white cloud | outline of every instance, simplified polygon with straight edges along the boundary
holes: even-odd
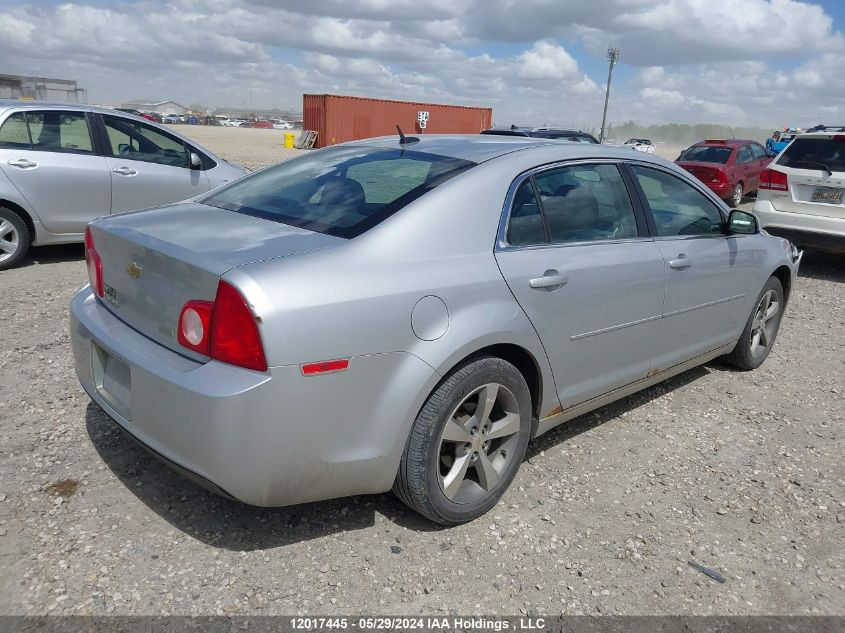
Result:
[[[493,106],[496,122],[597,127],[601,116],[606,47],[621,47],[621,66],[614,80],[610,120],[717,122],[769,125],[804,124],[841,114],[845,87],[829,79],[845,73],[845,42],[819,4],[795,0],[594,0],[588,3],[559,0],[285,0],[138,0],[104,5],[101,0],[69,0],[55,7],[23,3],[0,8],[0,55],[3,71],[76,78],[95,101],[108,102],[144,97],[228,105],[300,107],[302,92],[339,92],[371,96]],[[584,48],[594,57],[585,75]]]

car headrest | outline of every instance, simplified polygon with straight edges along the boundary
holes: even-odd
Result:
[[[320,205],[342,205],[355,206],[363,204],[367,201],[364,190],[362,186],[358,181],[348,178],[332,178],[325,183],[320,200]]]

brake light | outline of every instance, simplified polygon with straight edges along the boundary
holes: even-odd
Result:
[[[767,190],[788,191],[788,178],[785,173],[770,169],[766,169],[761,172],[759,188]]]
[[[845,134],[839,134],[833,136],[833,141],[836,142],[845,142]]]
[[[86,227],[85,238],[85,256],[86,264],[90,285],[95,294],[100,297],[104,297],[104,288],[101,259],[95,248],[93,238],[91,232],[90,227]]]

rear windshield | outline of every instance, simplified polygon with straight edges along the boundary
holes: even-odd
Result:
[[[726,164],[732,153],[732,148],[725,147],[703,146],[692,146],[683,152],[678,160],[687,161],[703,162],[721,164]]]
[[[799,137],[792,142],[777,159],[776,163],[783,166],[801,169],[828,170],[832,172],[845,172],[845,142],[837,141],[832,138],[825,138]]]
[[[318,151],[304,157],[290,160],[243,178],[200,199],[203,204],[269,219],[309,230],[344,238],[353,238],[365,232],[422,195],[475,165],[470,161],[415,151],[359,147],[338,147]]]

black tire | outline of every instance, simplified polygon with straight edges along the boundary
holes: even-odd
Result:
[[[435,522],[446,525],[452,525],[470,521],[484,514],[496,504],[513,480],[527,450],[532,424],[532,401],[525,379],[516,367],[498,357],[476,356],[468,359],[449,373],[429,397],[414,422],[400,464],[393,490],[400,500],[412,509]],[[454,412],[476,391],[492,382],[507,388],[501,392],[518,405],[519,430],[509,445],[507,458],[495,484],[489,491],[483,492],[480,484],[476,484],[480,498],[469,501],[457,502],[447,497],[441,484],[441,469],[444,468],[441,455],[441,439],[446,423],[450,421]],[[467,469],[467,485],[473,488],[472,472]]]
[[[732,191],[731,196],[725,200],[732,209],[738,207],[742,203],[743,195],[743,187],[742,183],[737,183]]]
[[[784,311],[785,305],[782,284],[776,277],[772,276],[767,281],[755,302],[737,345],[731,353],[722,358],[725,362],[741,370],[752,370],[757,368],[765,361],[774,345]],[[769,292],[773,292],[779,307],[777,314],[771,317],[771,327],[764,347],[758,347],[755,354],[753,343],[756,328],[758,322],[757,317],[763,300]]]
[[[31,244],[32,237],[29,229],[26,223],[18,213],[8,208],[0,206],[0,227],[6,223],[12,226],[0,236],[0,240],[13,241],[8,238],[14,235],[17,241],[17,247],[14,251],[10,253],[4,250],[0,249],[0,271],[14,267],[21,261],[28,251]]]

